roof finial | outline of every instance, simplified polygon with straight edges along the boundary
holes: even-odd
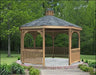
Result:
[[[47,8],[46,12],[46,16],[50,15],[51,16],[55,15],[54,14],[54,13],[53,9],[49,8]]]

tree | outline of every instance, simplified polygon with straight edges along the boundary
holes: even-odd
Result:
[[[1,11],[0,17],[1,15],[0,20],[1,25],[0,27],[1,31],[0,29],[0,37],[6,38],[7,35],[8,37],[8,56],[10,56],[11,52],[10,45],[11,37],[14,37],[14,34],[19,33],[20,33],[19,31],[19,27],[24,24],[29,22],[35,20],[35,19],[40,17],[43,16],[42,11],[43,13],[42,4],[41,6],[42,1],[34,1],[36,0],[29,1],[25,0],[27,1],[18,1],[20,0],[16,1],[10,1],[12,0],[7,1],[1,0],[0,10],[1,8],[0,13]]]

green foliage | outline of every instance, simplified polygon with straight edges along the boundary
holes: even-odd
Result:
[[[24,66],[23,65],[24,69],[28,69],[30,67],[28,66]]]
[[[24,74],[25,72],[24,73],[24,69],[20,64],[14,63],[11,65],[11,68],[12,74]]]
[[[0,75],[6,75],[11,74],[11,69],[10,65],[5,64],[3,65],[0,64]]]
[[[91,67],[96,68],[96,62],[90,62],[88,63],[89,67]]]
[[[40,73],[41,72],[37,69],[32,68],[29,70],[29,74],[32,75],[39,75]]]
[[[18,56],[18,60],[20,60],[20,56]]]
[[[82,70],[86,72],[90,72],[91,75],[95,74],[94,73],[94,69],[91,67],[85,66],[87,65],[80,64],[78,67]]]
[[[82,58],[82,62],[84,62],[84,60]]]
[[[79,64],[78,67],[79,68],[84,64]]]
[[[33,68],[34,67],[30,66],[29,65],[28,70],[33,69]]]
[[[19,52],[20,48],[20,34],[19,27],[24,24],[30,22],[39,18],[45,15],[45,12],[46,8],[53,8],[55,14],[53,15],[57,17],[65,20],[80,26],[83,28],[80,35],[81,35],[81,49],[81,54],[94,54],[94,47],[93,49],[94,42],[93,35],[94,29],[96,25],[95,24],[95,1],[73,1],[63,0],[65,1],[59,0],[41,0],[43,1],[38,0],[26,1],[28,0],[22,1],[10,1],[12,0],[7,1],[1,0],[0,9],[0,28],[0,41],[2,45],[1,45],[0,49],[6,50],[7,48],[7,36],[10,35],[11,41],[11,50],[15,50]],[[61,47],[63,46],[68,47],[68,36],[59,34],[61,35],[57,35],[54,42],[55,44],[53,45]],[[30,36],[28,36],[24,38],[25,43],[25,47],[33,47],[33,38]],[[40,35],[36,38],[36,46],[38,47],[42,46],[42,39]],[[46,36],[46,46],[52,46],[52,38],[50,36]],[[72,47],[77,47],[77,40],[76,35],[72,40]],[[62,41],[63,40],[65,41]]]
[[[92,74],[95,75],[96,75],[96,71]]]
[[[25,74],[24,69],[22,66],[16,63],[14,63],[10,65],[4,64],[5,65],[0,65],[0,75],[5,75],[18,74]]]
[[[88,60],[86,60],[83,62],[88,63]]]
[[[86,72],[88,72],[88,69],[90,69],[86,66],[80,66],[80,69]]]

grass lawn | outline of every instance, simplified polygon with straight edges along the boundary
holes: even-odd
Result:
[[[92,62],[96,62],[95,58],[96,60],[96,56],[94,55],[80,55],[81,61],[83,59],[85,62],[87,60]]]
[[[2,55],[1,53],[1,64],[12,64],[13,62],[17,62],[16,61],[20,55],[21,54],[11,54],[11,57],[7,57],[7,54],[3,53]],[[83,60],[87,60],[90,61],[95,62],[95,55],[82,55],[80,56],[82,61],[83,58]]]
[[[18,58],[19,55],[20,57],[20,54],[11,54],[11,57],[6,57],[9,55],[5,54],[1,54],[1,64],[8,64],[8,65],[13,63],[14,61],[15,63]]]

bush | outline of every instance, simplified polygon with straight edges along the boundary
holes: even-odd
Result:
[[[20,60],[20,56],[18,56],[18,60]]]
[[[89,67],[88,72],[90,72],[91,75],[93,75],[94,71],[95,70],[91,67]]]
[[[30,66],[29,65],[28,70],[33,69],[33,68],[34,67]]]
[[[83,65],[83,64],[79,64],[78,67],[79,68],[81,68],[79,67]]]
[[[28,69],[30,67],[28,66],[23,66],[24,69]]]
[[[82,62],[84,62],[84,60],[82,58]]]
[[[32,68],[29,70],[29,74],[32,75],[39,75],[40,73],[41,72],[37,69]]]
[[[96,62],[90,62],[88,63],[89,67],[91,67],[96,68]]]
[[[86,72],[90,72],[91,75],[95,75],[92,73],[94,73],[94,69],[92,67],[88,67],[87,65],[80,64],[78,67],[82,70]]]
[[[86,66],[80,66],[80,69],[86,72],[88,72],[88,67]]]
[[[88,60],[86,60],[85,63],[88,63]]]
[[[10,65],[4,64],[5,65],[0,65],[0,75],[6,75],[11,74],[11,69]]]
[[[24,74],[25,73],[24,70],[24,66],[23,68],[20,64],[14,63],[11,65],[11,68],[12,74]]]
[[[93,75],[96,75],[96,72],[94,72]]]

